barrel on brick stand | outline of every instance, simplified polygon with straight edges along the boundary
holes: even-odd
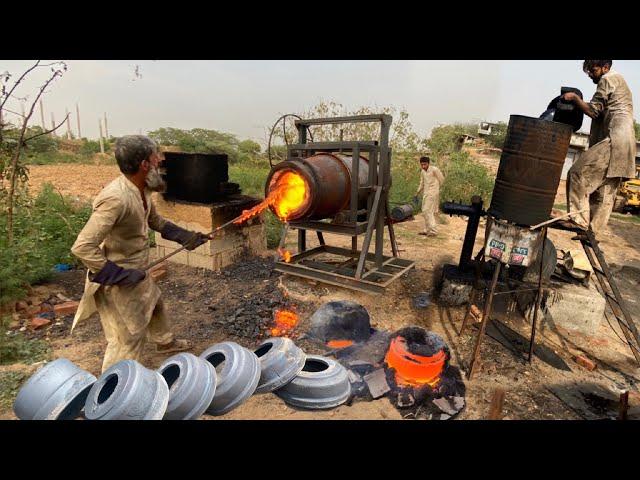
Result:
[[[510,118],[490,206],[488,213],[496,218],[506,220],[520,225],[531,226],[548,220],[553,206],[572,133],[572,127],[566,124],[513,114]]]

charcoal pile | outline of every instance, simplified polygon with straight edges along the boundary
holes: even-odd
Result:
[[[213,326],[218,329],[222,329],[226,335],[255,340],[271,336],[271,330],[274,326],[274,315],[277,310],[292,308],[284,293],[277,286],[276,278],[281,274],[273,270],[274,263],[271,258],[253,257],[232,265],[218,272],[207,272],[207,277],[213,277],[213,281],[207,280],[210,289],[216,289],[216,278],[227,284],[232,284],[233,288],[226,292],[222,301],[212,301],[207,299],[203,300],[213,318]]]

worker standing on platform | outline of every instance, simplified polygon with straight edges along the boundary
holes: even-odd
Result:
[[[622,181],[635,177],[635,165],[636,143],[634,127],[632,94],[623,76],[612,68],[612,60],[584,60],[583,69],[597,86],[596,92],[590,102],[585,102],[575,93],[565,93],[564,99],[572,102],[592,119],[588,149],[580,157],[569,170],[566,183],[568,212],[587,210],[574,216],[573,220],[584,229],[590,228],[597,234],[606,226],[613,208],[618,188]]]
[[[433,236],[437,235],[437,224],[435,216],[439,207],[439,202],[440,188],[445,179],[439,168],[434,165],[430,165],[430,158],[423,155],[420,159],[421,172],[420,170],[420,183],[414,200],[418,200],[418,196],[422,191],[422,212],[425,222],[425,227],[424,231],[420,232],[420,235]]]

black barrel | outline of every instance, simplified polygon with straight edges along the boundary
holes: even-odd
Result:
[[[406,204],[394,207],[391,212],[391,217],[394,221],[399,222],[403,221],[407,219],[413,215],[414,209],[413,205],[409,204]]]
[[[189,153],[181,152],[164,152],[164,160],[161,165],[165,172],[163,176],[167,184],[166,198],[191,202],[210,203],[224,194],[225,185],[228,181],[228,157],[224,154]]]
[[[572,127],[566,124],[518,115],[511,115],[488,213],[500,219],[527,226],[534,225],[548,220],[558,188],[562,170],[568,150],[572,132]]]

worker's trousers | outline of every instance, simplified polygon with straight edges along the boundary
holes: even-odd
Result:
[[[174,338],[168,321],[166,317],[164,305],[161,298],[157,302],[150,320],[145,328],[141,328],[138,333],[132,334],[125,324],[117,315],[117,310],[110,305],[113,300],[100,289],[95,296],[96,305],[107,342],[102,368],[102,372],[121,360],[129,359],[141,361],[143,350],[147,339],[159,345],[164,345],[171,342]],[[146,322],[141,317],[140,322]]]
[[[569,170],[566,183],[568,212],[583,211],[572,217],[575,222],[586,229],[590,225],[595,234],[602,231],[607,224],[613,208],[618,188],[621,181],[620,177],[612,178],[606,178],[607,171],[611,155],[611,142],[609,137],[591,147],[582,154]]]
[[[422,213],[424,218],[425,224],[425,233],[435,235],[437,232],[437,226],[436,215],[438,208],[438,195],[431,195],[427,196],[425,195],[422,200]]]

